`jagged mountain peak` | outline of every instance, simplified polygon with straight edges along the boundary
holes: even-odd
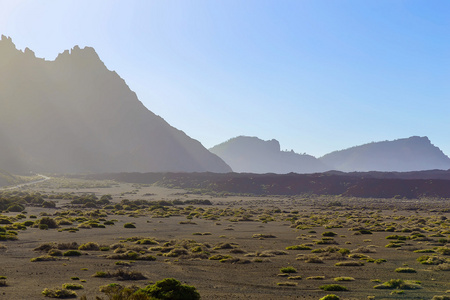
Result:
[[[301,173],[309,173],[322,172],[328,170],[325,165],[312,156],[304,154],[298,154],[292,151],[281,151],[280,144],[276,139],[265,141],[256,137],[242,136],[238,136],[218,145],[210,148],[211,152],[216,154],[224,160],[235,172],[258,173],[288,173],[292,172]]]
[[[0,98],[2,102],[0,113],[0,167],[13,172],[45,172],[68,173],[91,172],[152,172],[171,171],[192,172],[197,171],[230,172],[231,168],[218,157],[207,150],[197,141],[189,137],[183,132],[171,126],[146,108],[118,74],[107,69],[94,49],[90,47],[81,48],[77,46],[63,52],[53,61],[36,58],[31,50],[20,51],[16,49],[11,38],[2,36],[0,47]]]

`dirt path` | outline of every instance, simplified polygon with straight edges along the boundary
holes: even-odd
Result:
[[[30,185],[46,181],[52,178],[41,174],[35,174],[38,176],[42,178],[42,179],[25,183],[17,185],[10,187],[8,187],[0,188],[0,190],[9,190],[23,187],[24,186]]]

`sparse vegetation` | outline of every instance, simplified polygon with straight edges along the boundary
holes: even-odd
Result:
[[[324,285],[320,286],[320,290],[321,289],[325,291],[348,291],[348,288],[345,287],[341,285],[335,284],[327,284],[329,285]]]

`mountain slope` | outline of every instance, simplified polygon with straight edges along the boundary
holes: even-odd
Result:
[[[334,169],[346,172],[357,171],[363,172],[368,171],[396,171],[401,172],[427,170],[438,169],[445,170],[450,168],[450,158],[445,155],[439,148],[431,144],[430,140],[426,137],[413,136],[409,138],[400,139],[392,141],[386,141],[367,144],[329,153],[319,159]]]
[[[22,180],[19,178],[11,174],[6,171],[0,169],[0,187],[16,184],[22,183]]]
[[[69,173],[84,172],[111,172],[134,171],[144,172],[171,171],[191,172],[195,171],[228,172],[232,170],[221,159],[207,150],[197,141],[189,137],[183,132],[172,127],[160,117],[145,108],[136,95],[116,73],[108,70],[92,48],[81,49],[76,45],[71,51],[67,50],[52,61],[36,58],[33,52],[27,49],[23,52],[16,49],[10,38],[3,36],[0,42],[0,99],[2,106],[0,113],[0,167],[13,172],[24,172],[28,171]]]
[[[283,174],[292,172],[299,173],[309,173],[322,172],[329,169],[321,162],[314,157],[306,154],[301,155],[294,152],[281,151],[279,142],[276,140],[264,141],[256,137],[240,136],[232,139],[208,149],[212,152],[216,154],[220,157],[236,172],[259,173],[276,173]]]

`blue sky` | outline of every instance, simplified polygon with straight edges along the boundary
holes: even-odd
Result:
[[[73,1],[45,0],[40,1],[0,0],[0,34],[11,36],[18,49],[30,48],[40,57],[52,60],[61,52],[76,45],[94,47],[108,68],[117,72],[137,94],[146,107],[208,148],[239,135],[256,136],[265,140],[274,138],[279,140],[282,148],[318,156],[337,150],[374,141],[389,140],[417,135],[427,137],[450,156],[450,117],[450,1],[350,0],[269,1],[259,0],[176,1],[84,0]]]

